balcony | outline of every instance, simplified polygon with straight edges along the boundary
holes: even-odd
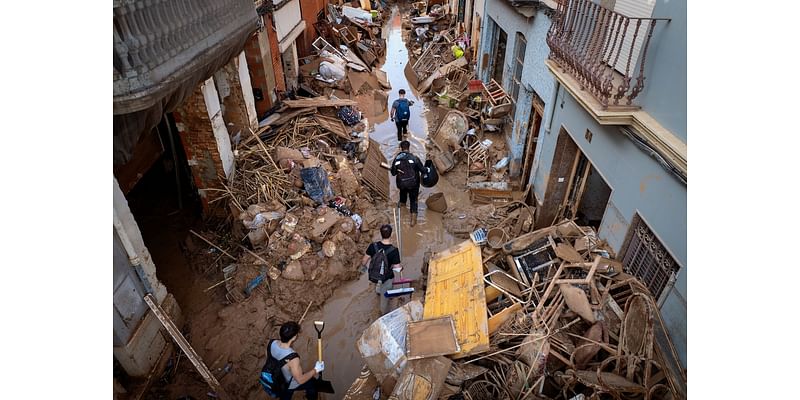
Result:
[[[614,109],[639,109],[634,100],[644,87],[645,81],[644,71],[647,59],[648,46],[657,22],[670,20],[657,18],[632,18],[610,10],[589,0],[561,0],[558,5],[555,17],[547,36],[547,43],[551,50],[550,59],[576,80],[582,90],[588,90],[599,102],[603,110]]]
[[[114,0],[113,11],[113,23],[114,115],[120,115],[143,111],[156,105],[177,92],[189,90],[226,63],[236,54],[241,51],[247,38],[257,27],[257,17],[252,0]]]

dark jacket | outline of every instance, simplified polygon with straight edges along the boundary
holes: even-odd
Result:
[[[399,178],[397,168],[397,161],[402,160],[408,158],[410,158],[415,162],[413,163],[416,176],[417,185],[419,185],[421,175],[424,171],[424,167],[421,161],[416,156],[409,152],[401,151],[394,159],[391,165],[390,171],[393,176],[397,176],[396,182],[399,186]]]

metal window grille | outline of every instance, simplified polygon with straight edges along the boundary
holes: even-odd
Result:
[[[622,262],[626,272],[637,277],[646,285],[654,297],[658,299],[666,287],[672,282],[679,269],[678,265],[649,227],[637,215],[631,227],[632,232]]]

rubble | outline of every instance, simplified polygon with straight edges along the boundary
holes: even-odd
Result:
[[[462,258],[471,251],[486,255],[488,250],[477,251],[477,245],[468,240],[432,257],[422,320],[407,323],[406,352],[411,360],[402,370],[391,398],[406,398],[409,376],[421,379],[412,363],[448,359],[453,361],[440,392],[472,399],[558,399],[591,398],[672,399],[686,399],[686,374],[679,366],[676,353],[668,337],[655,300],[643,284],[623,271],[620,263],[606,257],[612,252],[604,243],[594,240],[594,230],[566,220],[558,224],[529,232],[522,231],[502,245],[499,253],[477,259],[490,272],[483,274],[479,292],[470,288],[469,257]],[[460,350],[443,352],[444,343],[425,343],[423,331],[416,326],[440,325],[441,317],[457,319],[454,328]],[[479,315],[460,321],[466,316],[475,315],[476,309],[488,319],[488,325],[481,325]],[[488,347],[477,346],[480,337],[488,334]],[[437,282],[458,290],[438,291]],[[375,382],[386,388],[386,381],[376,375]],[[576,250],[576,245],[587,242],[593,245]],[[427,383],[420,390],[428,394]]]

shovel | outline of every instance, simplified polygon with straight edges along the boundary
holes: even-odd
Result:
[[[322,372],[320,372],[319,377],[316,381],[316,388],[318,392],[323,393],[335,393],[334,389],[331,382],[326,380],[322,380]],[[318,361],[322,361],[322,340],[321,336],[324,329],[324,321],[314,321],[314,326],[316,331],[318,335]]]

